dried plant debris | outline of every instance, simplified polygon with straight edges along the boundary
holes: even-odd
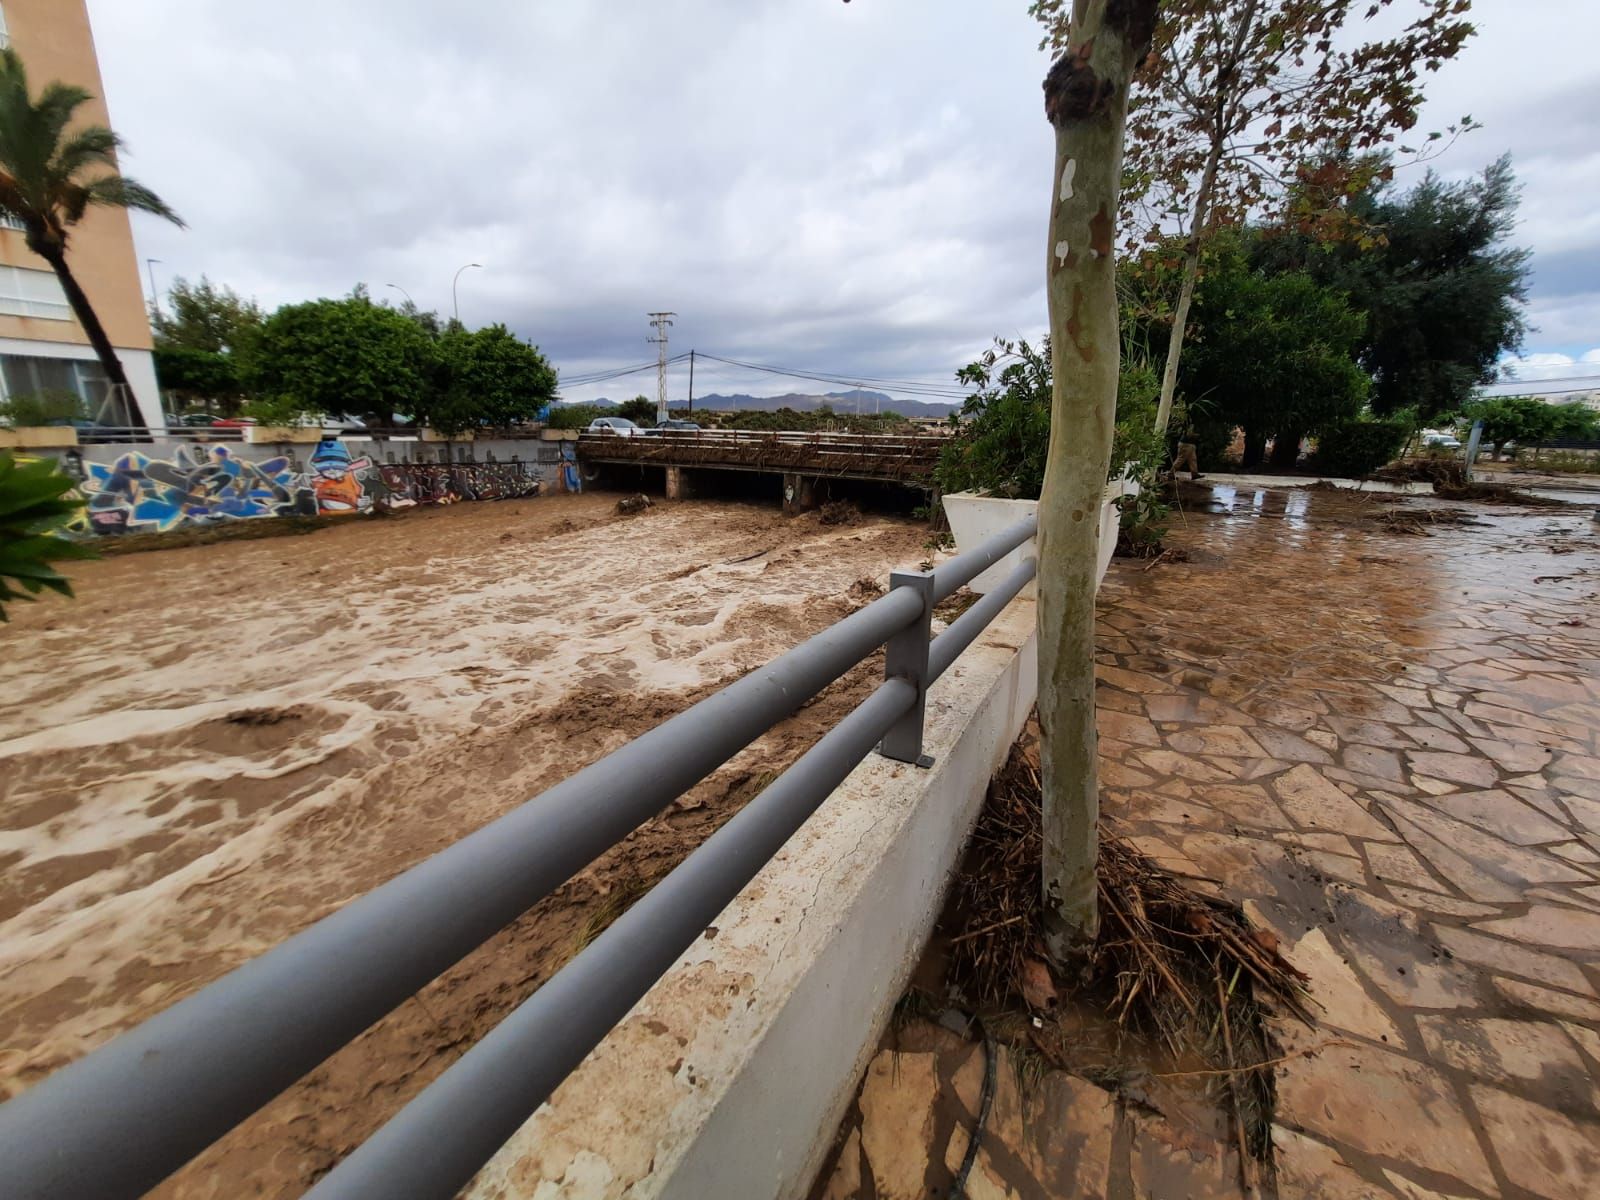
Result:
[[[1394,507],[1383,509],[1370,515],[1386,532],[1412,536],[1432,536],[1435,528],[1442,526],[1483,526],[1488,525],[1463,508],[1431,507],[1407,508]]]
[[[1041,852],[1041,777],[1036,739],[1024,736],[994,780],[968,850],[945,925],[949,979],[979,1008],[994,1012],[1025,1006],[1035,1013],[1049,1009],[1069,986],[1077,998],[1100,1004],[1119,1026],[1163,1043],[1175,1057],[1200,1057],[1207,1065],[1196,1074],[1216,1076],[1228,1090],[1240,1147],[1256,1160],[1268,1160],[1275,1092],[1272,1066],[1282,1060],[1265,1026],[1266,1010],[1313,1022],[1306,977],[1281,955],[1275,934],[1253,926],[1239,907],[1217,896],[1202,894],[1134,848],[1105,822],[1101,826],[1099,861],[1100,931],[1081,980],[1064,980],[1047,969],[1043,945],[1038,875]],[[1046,1048],[1037,1037],[1029,1038],[1042,1053]]]
[[[824,503],[819,510],[819,522],[824,526],[841,525],[854,525],[861,521],[862,515],[858,505],[850,501],[842,500]]]

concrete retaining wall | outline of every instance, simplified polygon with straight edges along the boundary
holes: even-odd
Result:
[[[987,785],[1019,732],[1036,695],[1035,605],[1017,599],[929,693],[927,747],[936,764],[925,771],[873,756],[860,765],[782,852],[485,1168],[465,1193],[474,1200],[524,1200],[661,1197],[676,1200],[746,1200],[803,1197],[932,928]]]

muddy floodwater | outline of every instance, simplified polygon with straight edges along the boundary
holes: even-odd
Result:
[[[1169,539],[1188,561],[1115,562],[1099,598],[1098,707],[1103,811],[1116,829],[1175,873],[1234,899],[1310,981],[1316,1027],[1274,1017],[1276,1106],[1269,1120],[1276,1165],[1256,1175],[1257,1194],[1291,1200],[1478,1198],[1585,1200],[1600,1194],[1600,530],[1588,508],[1434,504],[1433,500],[1234,485],[1186,488]],[[1061,1051],[1074,1070],[1042,1071],[1037,1056],[1002,1050],[990,1115],[967,1187],[969,1196],[1222,1198],[1241,1195],[1240,1171],[1220,1086],[1197,1111],[1192,1080],[1129,1040],[1119,1062],[1089,1035]],[[945,1195],[967,1152],[985,1070],[982,1046],[942,1025],[916,1020],[893,1029],[867,1071],[814,1197]]]
[[[299,536],[128,555],[74,567],[78,598],[15,606],[0,645],[0,1096],[15,1092],[476,828],[859,606],[890,571],[923,559],[926,526],[885,517],[823,527],[815,514],[787,520],[772,507],[696,502],[618,518],[614,496],[593,495],[420,510]],[[720,824],[871,685],[882,664],[867,664],[673,805],[668,811],[251,1120],[157,1192],[158,1196],[296,1196],[527,995],[627,902]]]

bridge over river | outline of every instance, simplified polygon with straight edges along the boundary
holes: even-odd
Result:
[[[732,430],[665,430],[637,436],[584,432],[578,440],[577,453],[585,467],[620,466],[659,467],[666,469],[666,496],[680,499],[692,493],[694,473],[707,470],[757,472],[782,476],[786,508],[811,507],[819,480],[839,479],[891,484],[934,491],[934,470],[947,437],[937,434],[896,435]]]

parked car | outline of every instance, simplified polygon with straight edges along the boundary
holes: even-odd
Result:
[[[586,428],[587,433],[610,434],[627,437],[641,436],[646,432],[629,419],[618,417],[599,417],[592,420]]]
[[[659,423],[655,428],[644,431],[648,433],[657,434],[665,432],[684,431],[698,431],[701,427],[695,422],[685,419],[671,418]]]
[[[1447,432],[1424,430],[1421,437],[1421,444],[1424,449],[1435,450],[1455,450],[1462,448],[1462,442],[1451,433]]]

